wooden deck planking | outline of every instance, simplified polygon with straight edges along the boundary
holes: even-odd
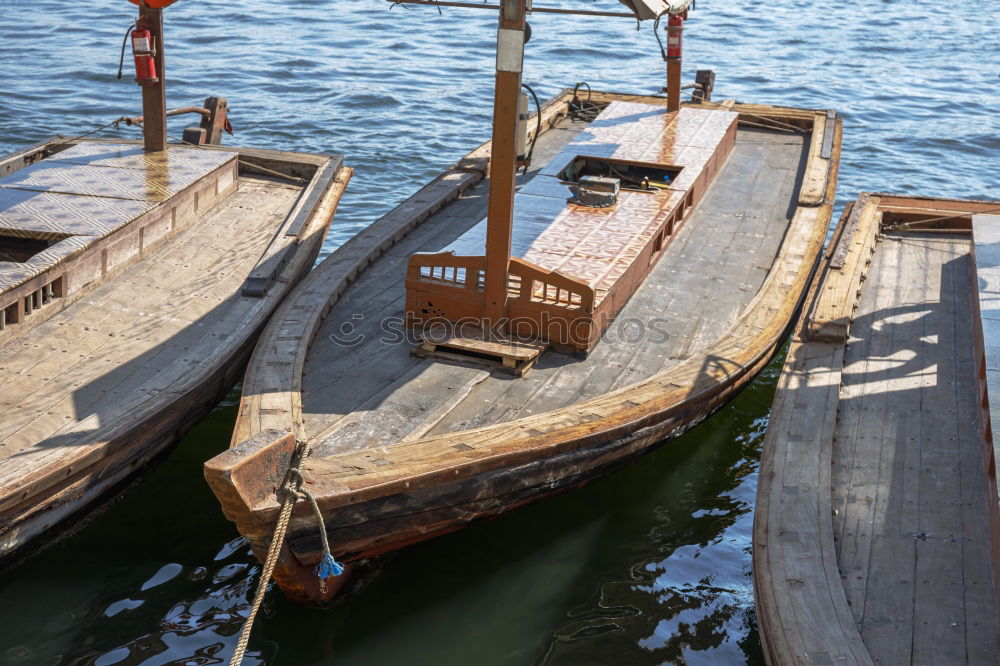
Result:
[[[757,514],[775,517],[771,521],[755,523],[754,585],[767,587],[768,593],[759,600],[758,621],[777,624],[762,628],[763,637],[776,643],[764,646],[771,656],[794,654],[795,663],[810,664],[833,663],[871,665],[841,588],[832,538],[830,495],[822,490],[831,486],[831,444],[834,433],[843,354],[842,345],[793,346],[780,379],[768,431],[767,458],[760,474],[781,482],[767,485],[768,492],[758,497]]]
[[[968,307],[964,309],[965,319],[956,338],[957,314],[956,297],[968,302],[968,238],[939,240],[914,235],[906,245],[913,249],[915,240],[929,246],[924,252],[912,253],[907,265],[924,273],[928,307],[917,357],[927,364],[920,382],[919,489],[916,505],[918,531],[907,534],[905,520],[911,518],[912,510],[904,510],[901,517],[901,538],[914,541],[913,637],[911,659],[916,663],[966,663],[965,624],[967,613],[964,601],[962,542],[967,537],[963,529],[959,437],[978,439],[975,419],[963,425],[957,417],[960,402],[976,403],[975,374],[967,373],[960,379],[955,372],[959,351],[973,348]],[[883,560],[894,553],[881,554]]]
[[[114,420],[168,385],[197,361],[178,352],[195,349],[203,359],[221,340],[203,333],[210,322],[233,313],[219,305],[233,293],[238,293],[243,277],[271,238],[282,207],[290,210],[300,189],[255,178],[243,179],[240,190],[228,201],[225,220],[223,208],[211,213],[214,224],[196,226],[147,260],[142,271],[133,271],[100,287],[68,314],[59,313],[32,333],[32,341],[44,344],[42,354],[30,354],[18,344],[13,351],[20,371],[2,388],[6,395],[15,382],[30,382],[18,390],[23,401],[0,417],[5,459],[0,465],[0,480],[15,478],[28,465],[36,467],[62,455],[84,435]],[[215,266],[220,274],[229,278],[220,285],[206,286],[193,279],[177,284],[184,273],[176,269],[196,261]],[[260,217],[251,229],[247,225],[248,219],[228,207],[254,204],[250,199],[263,191],[272,196],[273,215]],[[66,337],[66,329],[92,313],[94,324],[83,336]],[[148,376],[150,367],[159,367],[161,372]],[[30,410],[22,398],[30,396]]]
[[[179,324],[192,322],[205,309],[189,307],[197,299],[206,300],[209,287],[193,273],[184,283],[182,271],[177,271],[178,262],[190,262],[200,255],[211,256],[220,273],[232,275],[239,265],[257,260],[253,253],[225,249],[232,246],[231,236],[214,231],[209,234],[195,234],[181,239],[171,252],[152,257],[143,272],[106,286],[83,302],[71,321],[64,316],[45,323],[33,340],[58,339],[62,327],[82,320],[95,322],[86,333],[61,349],[42,360],[18,376],[10,374],[3,390],[22,399],[0,418],[0,429],[6,423],[25,424],[30,418],[31,409],[47,408],[46,396],[60,395],[106,372],[107,368],[122,367],[149,346],[161,343],[170,336]],[[242,230],[247,248],[266,244],[271,232],[269,227],[262,225],[255,230]],[[78,409],[86,404],[86,399],[78,395],[74,399]],[[175,293],[161,288],[168,282],[178,289]],[[68,363],[62,353],[78,355]],[[276,221],[272,218],[263,220],[272,226]],[[124,330],[131,332],[129,336],[117,335]],[[35,354],[23,354],[29,361]],[[0,430],[0,438],[10,432]],[[177,293],[185,294],[175,301]]]
[[[962,486],[973,479],[963,479],[960,470],[959,437],[978,439],[975,419],[963,425],[957,415],[960,402],[976,403],[975,374],[969,373],[959,378],[956,365],[960,350],[973,348],[969,309],[965,309],[966,318],[956,338],[956,296],[968,301],[969,267],[969,242],[966,237],[954,242],[925,239],[918,235],[912,237],[933,246],[925,255],[936,255],[935,260],[923,261],[928,293],[940,293],[937,304],[931,298],[918,357],[927,362],[927,372],[921,385],[920,485],[918,499],[918,533],[904,536],[914,539],[915,552],[912,660],[917,663],[968,663],[965,636],[966,617],[979,614],[965,607],[963,541],[976,538],[964,530],[962,510],[963,500]],[[956,294],[956,281],[965,288]],[[936,337],[936,344],[927,344],[932,335]]]
[[[996,602],[988,592],[966,594],[966,569],[973,579],[989,578],[981,552],[990,544],[981,498],[985,496],[985,469],[973,463],[980,459],[975,414],[962,406],[976,404],[975,374],[966,350],[972,348],[968,291],[968,238],[908,234],[881,241],[856,313],[845,358],[838,435],[834,449],[833,495],[842,512],[834,516],[839,564],[846,593],[863,638],[876,663],[996,663]],[[988,644],[994,651],[990,659],[982,660]]]
[[[177,338],[161,342],[149,341],[158,350],[149,358],[140,357],[128,362],[132,366],[140,365],[147,377],[146,381],[135,381],[134,369],[119,381],[114,370],[87,383],[85,389],[90,406],[75,404],[73,397],[66,398],[56,408],[63,407],[65,421],[53,420],[54,413],[47,413],[46,418],[38,419],[11,441],[24,447],[40,441],[40,446],[23,451],[22,464],[30,462],[37,473],[49,460],[61,464],[69,453],[76,462],[72,469],[86,461],[93,461],[107,453],[99,433],[122,426],[132,413],[163,393],[172,393],[168,389],[172,384],[180,383],[219,348],[226,336],[204,335],[194,344],[190,338],[180,344],[192,345],[183,349],[179,348]],[[259,305],[248,311],[230,308],[228,320],[207,315],[201,323],[225,326],[232,325],[229,331],[250,325]],[[228,286],[239,290],[242,280]],[[61,453],[59,447],[74,447]],[[12,486],[21,484],[12,480]]]
[[[87,300],[79,311],[82,319],[94,314],[95,324],[69,347],[64,346],[19,376],[11,376],[2,389],[21,398],[19,403],[8,408],[4,417],[0,417],[0,429],[6,420],[23,423],[32,406],[44,405],[44,397],[70,390],[109,367],[117,367],[127,363],[149,345],[158,344],[169,337],[179,322],[191,323],[203,308],[189,308],[195,300],[209,298],[208,287],[195,278],[177,283],[176,272],[170,261],[160,264],[154,259],[140,277],[123,280],[107,293]],[[176,254],[196,257],[198,252],[211,253],[221,274],[231,274],[241,266],[232,260],[238,258],[243,265],[255,261],[255,257],[223,250],[223,246],[231,246],[231,240],[221,237],[213,245],[208,238],[198,237],[196,242],[181,245]],[[261,228],[256,235],[249,233],[244,240],[250,246],[267,243],[269,229]],[[159,288],[157,282],[164,283],[171,281],[185,294],[180,300],[171,300],[170,294]],[[37,340],[60,330],[52,326],[63,326],[68,323],[63,317],[42,331]],[[75,353],[80,357],[68,363],[61,353]],[[133,335],[117,336],[122,330],[129,330]],[[79,370],[90,374],[78,375]],[[163,296],[157,303],[156,295]],[[33,354],[24,354],[29,360]]]
[[[321,325],[316,339],[326,340],[340,331],[343,322],[350,322],[365,340],[348,354],[337,344],[314,346],[303,370],[303,415],[307,432],[316,433],[326,429],[331,421],[349,413],[381,391],[387,384],[425,361],[409,357],[409,344],[385,345],[380,343],[383,321],[397,320],[396,330],[401,330],[405,292],[404,280],[409,256],[415,252],[440,250],[481,221],[487,205],[488,180],[484,180],[446,206],[396,244],[350,286]],[[558,128],[541,135],[535,148],[535,165],[543,165],[588,124],[564,120]],[[327,390],[350,375],[355,378],[353,395]],[[541,167],[529,168],[529,177],[534,175]],[[364,314],[362,319],[353,318],[356,313]],[[526,182],[525,176],[519,176],[518,182]]]
[[[733,243],[734,235],[745,228],[743,237],[759,236],[758,252],[773,258],[782,239],[798,173],[785,167],[753,176],[762,163],[786,164],[804,152],[801,138],[785,134],[742,132],[733,156],[718,177],[720,184],[712,188],[667,250],[647,282],[662,281],[663,289],[645,289],[627,305],[617,319],[663,317],[668,338],[658,344],[601,343],[592,353],[585,372],[566,354],[545,353],[528,376],[513,381],[496,376],[479,383],[427,434],[437,434],[515,418],[568,405],[612,388],[628,385],[685,358],[698,348],[699,340],[714,340],[756,293],[760,283],[746,289],[746,279],[755,264],[763,263],[759,255]],[[349,320],[367,337],[361,349],[346,355],[335,345],[317,346],[307,360],[303,384],[303,409],[308,433],[318,433],[413,368],[432,362],[410,359],[408,345],[378,344],[379,322],[386,317],[398,317],[402,311],[402,280],[405,256],[416,249],[433,252],[435,245],[464,232],[462,221],[472,220],[473,205],[484,210],[486,200],[463,197],[427,222],[422,234],[388,253],[346,292],[324,323],[320,336],[328,336]],[[693,311],[691,300],[710,297],[732,314],[719,320],[716,330],[703,330],[702,318],[679,315]],[[700,279],[705,271],[718,272],[719,264],[741,266],[731,273],[733,283],[717,284]],[[355,376],[353,395],[332,394],[326,389],[348,376]],[[451,369],[456,385],[478,370],[454,364]],[[386,290],[383,285],[396,275],[400,290]],[[451,209],[461,203],[464,209],[457,216]],[[350,319],[357,312],[364,312],[363,320]]]
[[[923,290],[922,280],[915,286],[889,278],[908,262],[900,256],[907,246],[885,242],[859,303],[844,364],[845,381],[841,392],[839,433],[834,445],[833,472],[833,493],[843,512],[834,518],[834,526],[842,524],[837,541],[839,561],[847,597],[866,643],[876,637],[892,645],[891,652],[898,658],[908,660],[912,633],[912,617],[905,615],[894,617],[878,604],[908,604],[913,594],[914,549],[912,540],[898,539],[897,527],[883,525],[879,519],[888,506],[903,510],[901,495],[906,485],[881,483],[882,478],[899,478],[908,440],[920,435],[919,399],[920,379],[908,376],[896,377],[896,386],[890,386],[890,369],[904,361],[899,357],[914,350],[900,350],[899,328],[916,320],[922,331],[919,313],[895,311],[902,304],[910,304]],[[867,607],[869,584],[871,588],[872,609]],[[892,551],[893,561],[877,556]],[[900,410],[917,418],[900,418]],[[899,446],[883,446],[883,440]],[[867,630],[863,623],[868,616]]]
[[[746,181],[752,197],[748,203],[745,192],[726,183],[714,189],[701,205],[710,207],[703,215],[712,217],[723,240],[727,231],[731,232],[721,252],[717,243],[706,242],[702,245],[697,266],[685,267],[684,262],[674,261],[675,266],[668,269],[672,278],[660,285],[659,293],[637,303],[628,315],[643,320],[663,316],[665,303],[671,313],[692,312],[687,325],[668,350],[655,346],[638,346],[630,367],[650,367],[657,371],[690,357],[702,340],[706,342],[722,331],[706,329],[704,317],[697,308],[688,307],[670,285],[684,281],[681,271],[687,268],[690,279],[702,271],[718,271],[719,264],[725,261],[732,278],[714,286],[717,294],[729,296],[714,302],[712,306],[729,308],[720,319],[731,322],[754,296],[770,269],[787,223],[788,203],[796,184],[798,171],[787,168],[788,155],[775,159],[782,152],[769,143],[756,148],[748,137],[741,147],[739,164],[734,160],[730,164],[740,170],[724,174],[731,181]],[[705,224],[700,207],[691,218],[697,222],[687,234],[683,229],[677,241],[710,236],[701,232]],[[631,383],[630,372],[617,377],[610,385],[613,390]],[[790,137],[787,144],[801,150],[801,139]],[[757,173],[758,162],[769,161],[772,166]],[[754,270],[758,264],[767,264],[764,270]],[[700,294],[689,294],[687,298],[700,298]],[[734,211],[731,215],[722,211]]]
[[[851,343],[854,355],[845,355],[840,396],[838,431],[833,444],[833,479],[834,531],[845,589],[856,621],[860,622],[864,614],[863,591],[867,583],[874,515],[885,501],[885,488],[878,483],[880,468],[884,462],[891,467],[894,459],[889,455],[882,456],[883,419],[879,419],[874,432],[864,430],[865,415],[885,415],[888,395],[884,372],[893,362],[893,326],[881,335],[871,335],[884,323],[870,316],[856,320]],[[893,305],[899,286],[894,282],[873,281],[862,296],[868,312],[885,312]],[[889,248],[879,256],[879,262],[898,266],[898,257]],[[869,374],[878,378],[867,388],[870,394],[866,399],[864,378]],[[862,590],[859,601],[850,591]],[[897,436],[894,428],[886,435]]]
[[[115,344],[101,348],[83,359],[65,372],[66,384],[49,387],[45,395],[66,395],[59,402],[49,405],[45,415],[28,422],[15,434],[3,440],[8,447],[30,446],[37,441],[52,442],[54,437],[68,436],[83,429],[96,430],[93,415],[100,414],[105,417],[100,425],[106,426],[110,414],[125,414],[134,403],[148,399],[146,393],[157,390],[171,373],[161,372],[150,378],[150,370],[173,368],[175,372],[184,372],[189,367],[182,349],[206,343],[213,347],[219,343],[210,336],[176,336],[178,328],[190,323],[187,317],[172,317],[167,314],[175,309],[168,301],[158,305],[148,304],[151,311],[145,320],[125,321],[114,336]],[[216,302],[213,298],[207,306],[214,309],[206,315],[205,303],[198,310],[208,318],[199,322],[200,326],[217,323]],[[235,280],[221,281],[215,290],[238,290],[243,281],[237,272]],[[135,330],[139,322],[148,332],[134,337],[120,335],[123,330]],[[242,268],[246,269],[255,263],[253,255],[244,258]],[[191,299],[202,297],[203,287],[191,293]],[[157,306],[167,311],[157,313]],[[58,427],[55,431],[51,430],[53,423]],[[267,238],[257,239],[266,243]]]
[[[96,348],[87,345],[84,339],[93,337],[99,342],[109,342],[105,338],[111,333],[121,328],[125,318],[132,316],[137,294],[160,293],[157,288],[161,281],[168,279],[174,282],[184,279],[184,272],[178,272],[208,241],[232,246],[231,230],[207,229],[194,240],[179,238],[176,242],[184,249],[161,257],[154,257],[149,269],[133,276],[124,282],[111,284],[102,288],[101,297],[89,295],[75,306],[88,324],[74,343],[73,349],[78,352]],[[0,369],[7,382],[0,387],[6,395],[23,397],[27,394],[15,389],[9,382],[37,369],[53,355],[65,352],[67,346],[57,339],[41,336],[15,341],[4,349],[5,353]],[[244,197],[255,194],[256,188],[251,180],[244,190],[234,195],[233,201],[243,206],[254,204]],[[289,207],[288,197],[297,194],[297,188],[284,197],[279,194],[288,188],[266,184],[274,199]],[[37,390],[43,389],[36,372],[32,385]],[[188,278],[188,286],[196,286],[199,280],[194,274]],[[9,406],[9,401],[0,402],[0,414]],[[229,255],[236,256],[240,253],[235,248]],[[183,310],[179,309],[175,316],[183,316]],[[52,325],[63,325],[61,320]],[[225,259],[219,265],[223,267]],[[49,344],[50,339],[56,340]]]
[[[374,396],[355,411],[334,422],[330,436],[317,435],[317,439],[323,443],[316,450],[348,451],[388,446],[402,440],[414,438],[428,431],[458,401],[462,400],[475,385],[490,375],[482,369],[466,377],[447,371],[451,368],[444,364],[420,365],[415,366],[382,392]],[[413,383],[419,390],[401,400],[393,389],[401,383]],[[442,395],[447,396],[445,401],[440,400]]]
[[[820,613],[808,606],[818,581],[812,576],[816,570],[828,569],[836,564],[827,561],[823,541],[829,537],[821,532],[825,519],[831,512],[826,496],[815,497],[812,489],[830,484],[829,465],[830,448],[821,449],[819,475],[813,468],[797,464],[802,457],[815,455],[815,443],[833,435],[834,421],[827,416],[837,397],[836,382],[840,374],[833,372],[841,360],[839,350],[820,348],[804,350],[798,389],[792,395],[792,418],[787,422],[786,431],[791,446],[784,452],[783,467],[791,472],[785,476],[780,490],[783,509],[797,529],[780,531],[777,537],[782,552],[781,567],[774,573],[790,583],[786,590],[791,604],[798,612],[794,626],[803,641],[812,648],[805,655],[810,663],[843,662],[851,646],[824,643],[825,631],[829,625],[841,624],[850,620],[837,612],[838,604],[832,599],[823,605]]]

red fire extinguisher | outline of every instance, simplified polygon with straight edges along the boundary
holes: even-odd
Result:
[[[679,14],[673,14],[668,17],[667,34],[667,45],[666,54],[667,58],[676,58],[678,59],[682,57],[682,35],[684,20],[683,16]]]
[[[151,31],[144,26],[137,24],[131,34],[131,38],[137,82],[141,87],[158,83],[155,61],[155,53]]]

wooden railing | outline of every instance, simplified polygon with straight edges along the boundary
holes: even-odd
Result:
[[[588,312],[593,311],[595,300],[594,290],[585,282],[558,272],[548,270],[519,258],[511,258],[508,291],[510,301]],[[485,256],[458,256],[451,252],[432,254],[417,253],[411,256],[408,265],[407,282],[418,286],[421,291],[433,293],[438,290],[458,289],[468,292],[483,292],[485,277]]]
[[[439,287],[449,287],[480,292],[484,290],[485,270],[485,256],[457,256],[452,251],[432,254],[418,253],[411,255],[408,265],[407,282],[419,282],[432,288]]]
[[[4,331],[8,326],[22,322],[26,317],[48,305],[55,299],[63,297],[65,291],[64,284],[64,276],[60,276],[50,280],[36,289],[29,291],[4,305],[0,306],[0,331]]]
[[[588,313],[594,311],[595,295],[593,288],[581,280],[555,271],[551,271],[519,258],[512,258],[510,264],[509,293],[510,300],[515,302],[540,304],[554,308],[564,308]]]
[[[581,280],[544,268],[518,258],[511,258],[508,280],[507,318],[511,333],[585,349],[589,347],[593,333],[592,319],[595,306],[595,291]],[[410,325],[423,326],[442,320],[453,322],[483,322],[485,291],[485,256],[457,256],[450,252],[435,254],[413,254],[409,260],[406,285],[406,320]]]

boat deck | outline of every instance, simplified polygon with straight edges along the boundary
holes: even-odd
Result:
[[[305,363],[302,382],[302,409],[305,432],[318,454],[328,455],[507,421],[563,407],[633,384],[693,356],[723,333],[755,296],[771,268],[794,211],[808,152],[808,141],[799,133],[739,128],[734,150],[704,197],[639,289],[586,361],[553,351],[544,353],[529,374],[517,380],[476,367],[409,356],[415,340],[403,338],[404,284],[408,257],[415,252],[439,252],[478,224],[485,214],[487,184],[483,182],[433,216],[387,252],[346,290],[324,321]],[[545,164],[585,128],[585,123],[567,121],[541,136],[535,150],[535,164]],[[698,302],[712,303],[712,316],[701,316]],[[352,391],[333,390],[348,381]],[[531,171],[521,185],[539,172]]]
[[[844,263],[844,276],[829,269],[817,293],[854,302],[851,274],[860,279],[867,257],[871,257],[845,338],[837,340],[819,325],[794,340],[779,385],[766,438],[755,523],[754,572],[759,624],[766,655],[770,664],[996,664],[1000,650],[1000,620],[995,579],[996,500],[992,450],[983,411],[979,368],[973,239],[968,233],[879,229],[874,222],[870,242],[856,239]],[[809,316],[818,319],[823,303],[818,297]]]
[[[505,513],[605,476],[697,425],[744,387],[777,353],[804,297],[828,230],[840,160],[841,122],[833,112],[726,103],[739,118],[729,153],[697,206],[689,210],[603,339],[587,356],[542,349],[531,371],[517,378],[500,370],[492,358],[418,358],[429,342],[404,324],[405,277],[412,276],[414,252],[438,253],[482,220],[486,207],[486,162],[491,144],[483,144],[326,258],[278,310],[258,344],[246,376],[231,448],[206,463],[204,474],[227,514],[263,560],[280,509],[273,485],[299,450],[304,485],[315,498],[335,557],[350,565]],[[324,604],[342,587],[342,579],[322,589],[311,567],[323,557],[315,511],[301,503],[293,507],[285,539],[288,551],[275,570],[275,580],[291,598]],[[518,180],[520,191],[588,125],[573,119],[580,104],[568,90],[542,108],[533,170]],[[594,92],[599,104],[640,99],[653,105],[665,100]],[[635,148],[669,147],[669,141],[646,143],[638,136]],[[624,175],[652,179],[647,173],[633,171]]]
[[[974,346],[970,297],[970,238],[960,236],[888,234],[880,241],[859,304],[844,357],[837,433],[833,445],[832,473],[834,541],[845,592],[862,637],[876,664],[996,664],[998,620],[990,550],[991,533],[986,508],[987,480],[977,419],[977,370],[970,350]]]

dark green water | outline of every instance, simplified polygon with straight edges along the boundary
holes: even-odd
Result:
[[[330,610],[301,609],[272,594],[254,635],[246,664],[292,665],[469,664],[737,664],[762,662],[754,623],[749,539],[759,453],[779,365],[774,362],[752,387],[691,433],[606,480],[453,535],[416,546],[378,563],[360,587]],[[167,11],[170,106],[190,105],[213,93],[229,96],[237,136],[226,140],[246,146],[343,152],[357,172],[323,251],[331,251],[488,136],[495,28],[488,12],[389,8],[381,0],[200,2],[181,0]],[[718,71],[717,98],[839,110],[846,126],[837,210],[861,190],[1000,199],[1000,4],[965,0],[939,7],[900,0],[859,4],[778,0],[767,5],[719,0],[699,3],[685,34],[685,77],[706,66]],[[0,577],[0,664],[175,665],[226,663],[260,570],[202,480],[201,462],[226,447],[235,412],[235,394],[191,431],[163,466],[78,533]],[[116,78],[118,50],[133,7],[122,0],[81,3],[0,1],[0,153],[59,133],[75,135],[137,110],[137,87]],[[584,78],[597,88],[650,93],[662,84],[663,66],[648,26],[636,33],[634,23],[536,15],[524,78],[545,97]],[[613,0],[595,0],[586,8],[616,9]],[[174,135],[190,120],[171,121]]]
[[[263,663],[298,664],[552,664],[700,662],[761,663],[754,625],[749,553],[756,470],[777,368],[775,363],[748,390],[697,429],[622,472],[580,490],[385,558],[366,575],[361,585],[329,610],[303,609],[272,594],[252,646]],[[209,664],[231,651],[259,568],[199,477],[201,462],[225,442],[236,412],[232,399],[193,429],[172,456],[124,500],[101,514],[85,529],[0,578],[0,599],[9,600],[0,610],[4,649],[0,661],[12,664]]]

